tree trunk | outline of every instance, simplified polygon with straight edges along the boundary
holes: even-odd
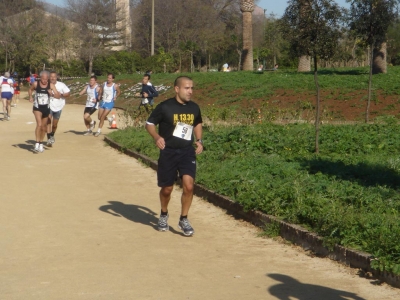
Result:
[[[300,57],[299,56],[298,72],[307,72],[311,71],[311,65],[310,56],[304,55]]]
[[[242,50],[241,52],[238,48],[237,51],[239,56],[238,63],[238,71],[242,70],[241,69],[242,54]]]
[[[254,10],[255,5],[253,0],[241,0],[241,6],[240,8],[242,12],[243,18],[243,55],[242,53],[243,59],[243,70],[253,70],[253,47],[252,38],[253,40],[252,33],[252,13]]]
[[[369,113],[371,100],[372,92],[372,84],[373,66],[373,60],[374,52],[374,48],[371,44],[370,48],[371,52],[369,55],[370,59],[370,70],[369,75],[368,92],[368,96],[366,109],[365,116],[365,122],[368,123],[369,121]]]
[[[93,68],[93,58],[91,58],[93,57],[89,58],[89,64],[88,75],[91,76]]]
[[[373,74],[386,73],[387,73],[387,43],[385,42],[386,43],[382,43],[380,49],[375,49],[373,57],[373,66],[372,70]]]
[[[316,109],[315,128],[315,152],[319,154],[319,143],[320,123],[320,92],[318,78],[318,73],[317,58],[315,55],[314,60],[314,79],[316,87]]]

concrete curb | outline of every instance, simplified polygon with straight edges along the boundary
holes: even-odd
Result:
[[[200,197],[217,206],[224,209],[230,214],[236,217],[252,223],[260,228],[264,228],[266,224],[273,223],[278,223],[280,228],[280,236],[289,241],[290,241],[308,251],[312,251],[316,256],[329,258],[351,267],[360,269],[366,272],[372,273],[374,278],[386,283],[394,287],[400,288],[400,276],[384,271],[375,270],[371,268],[372,255],[364,252],[350,249],[336,245],[332,252],[323,245],[323,239],[317,235],[297,225],[284,222],[273,216],[257,211],[245,211],[241,205],[233,201],[227,197],[210,190],[199,184],[195,184],[194,192],[196,196]],[[106,136],[105,135],[104,141],[114,148],[129,156],[133,157],[143,162],[154,170],[157,170],[157,162],[144,155],[134,151],[126,149]]]

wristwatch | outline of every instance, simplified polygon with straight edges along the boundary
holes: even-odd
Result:
[[[62,92],[61,95],[62,99],[64,96],[64,94]]]
[[[198,142],[202,144],[203,144],[203,140],[201,139],[197,139],[196,142]]]

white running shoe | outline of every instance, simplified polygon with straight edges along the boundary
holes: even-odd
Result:
[[[110,127],[112,125],[113,119],[112,117],[108,117],[107,119],[108,119]]]
[[[95,133],[94,136],[97,137],[102,133],[98,131],[98,132]]]
[[[44,148],[42,143],[41,145],[40,143],[38,152],[40,153],[44,152]]]
[[[35,143],[34,150],[34,152],[39,152],[39,143]]]
[[[92,130],[90,130],[86,132],[82,135],[87,136],[92,135]]]
[[[91,132],[95,127],[96,123],[96,121],[93,121],[93,124],[90,124],[90,128],[89,128]]]

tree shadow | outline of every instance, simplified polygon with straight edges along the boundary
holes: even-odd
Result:
[[[347,300],[367,300],[357,295],[357,294],[341,290],[338,290],[331,288],[318,285],[301,283],[301,282],[289,276],[281,274],[267,274],[265,275],[281,283],[271,286],[268,290],[270,294],[278,299],[283,300],[297,299],[300,300],[338,300],[342,299]]]
[[[157,225],[158,223],[158,217],[156,217],[158,214],[146,207],[138,205],[132,204],[125,204],[121,202],[117,201],[108,201],[110,204],[99,207],[100,211],[110,214],[116,217],[123,217],[128,220],[133,222],[142,224],[153,228],[158,231]],[[182,232],[177,231],[169,225],[169,229],[172,233],[184,236]]]
[[[34,150],[34,146],[35,142],[34,140],[28,140],[24,142],[26,143],[12,144],[13,147],[29,151],[29,152],[36,153]]]
[[[334,69],[319,69],[318,72],[319,75],[345,75],[350,76],[367,75],[368,73],[368,71],[355,69],[344,70]],[[314,75],[314,72],[306,72],[302,74],[310,75]]]
[[[372,186],[381,185],[387,186],[395,189],[399,187],[400,179],[400,174],[394,170],[380,165],[373,165],[362,162],[355,164],[348,165],[341,161],[332,161],[320,158],[318,159],[304,160],[300,161],[301,166],[311,174],[321,173],[330,175],[340,179],[355,182],[360,185],[368,187]]]

